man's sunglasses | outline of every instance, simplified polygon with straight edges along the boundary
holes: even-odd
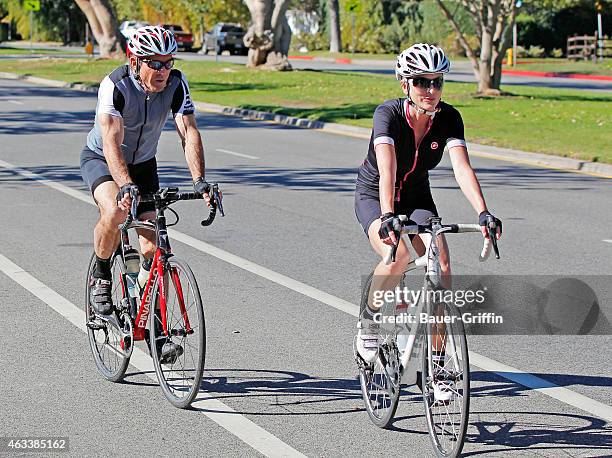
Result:
[[[438,77],[433,79],[429,79],[424,77],[417,77],[412,79],[412,83],[414,87],[418,87],[426,90],[433,86],[434,89],[440,90],[443,86],[444,79],[442,75]]]
[[[174,59],[170,59],[169,61],[165,62],[160,61],[156,60],[148,60],[142,59],[142,62],[146,64],[149,68],[154,70],[159,71],[163,68],[170,70],[174,65]]]

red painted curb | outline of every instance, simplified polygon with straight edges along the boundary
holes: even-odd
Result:
[[[350,64],[352,63],[352,59],[348,58],[336,58],[335,61],[337,63]]]
[[[552,77],[569,78],[573,79],[594,80],[612,81],[612,76],[600,75],[574,74],[570,74],[554,72],[526,71],[528,70],[502,70],[502,74],[514,75],[521,76],[529,76]]]
[[[295,55],[291,55],[287,57],[290,59],[294,59],[309,60],[314,60],[314,57],[312,56],[305,56]]]

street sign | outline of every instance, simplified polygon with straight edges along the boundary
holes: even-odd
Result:
[[[345,3],[345,11],[351,13],[359,13],[361,10],[361,1],[359,0],[347,0]]]
[[[24,0],[24,4],[23,5],[25,10],[34,11],[39,11],[40,9],[40,0]]]

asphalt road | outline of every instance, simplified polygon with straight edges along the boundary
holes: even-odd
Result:
[[[422,404],[415,388],[406,388],[392,430],[381,430],[372,425],[363,408],[351,346],[356,318],[332,305],[346,301],[357,304],[361,279],[377,261],[353,215],[354,175],[368,148],[365,140],[209,114],[198,114],[206,148],[208,178],[222,184],[227,215],[205,230],[198,224],[205,211],[196,201],[175,206],[182,218],[176,230],[223,251],[215,252],[175,240],[173,251],[191,265],[202,288],[206,314],[208,351],[202,390],[227,406],[213,411],[202,393],[198,409],[181,411],[169,406],[145,365],[130,366],[125,383],[111,384],[97,375],[83,331],[49,306],[56,293],[66,310],[83,307],[84,279],[97,213],[80,178],[78,156],[92,122],[96,99],[94,95],[0,80],[0,202],[4,214],[0,242],[0,284],[3,324],[0,336],[0,409],[4,436],[68,436],[71,455],[153,455],[260,456],[262,436],[269,454],[323,456],[432,455]],[[465,455],[609,456],[612,452],[612,429],[600,416],[612,419],[612,380],[607,354],[612,338],[605,336],[469,336],[470,350],[497,362],[499,375],[474,364],[470,423]],[[571,279],[581,275],[608,275],[598,292],[600,313],[612,317],[609,276],[612,272],[611,186],[605,179],[478,158],[472,158],[492,210],[505,221],[500,261],[476,262],[481,240],[477,234],[449,237],[455,274],[556,275]],[[452,177],[447,159],[432,174],[433,193],[445,222],[474,222],[476,217]],[[190,186],[190,179],[176,134],[168,127],[161,139],[158,157],[162,185]],[[331,296],[303,293],[277,275],[283,275]],[[229,255],[250,261],[252,269]],[[541,377],[531,379],[511,368]],[[255,430],[238,426],[243,422]]]

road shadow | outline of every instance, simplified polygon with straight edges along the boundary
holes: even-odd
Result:
[[[487,188],[507,188],[532,190],[536,189],[543,190],[556,189],[566,191],[580,191],[598,189],[607,179],[572,172],[538,167],[525,164],[504,165],[504,162],[496,161],[500,166],[490,167],[474,166],[480,184]],[[430,184],[432,189],[460,189],[455,181],[452,167],[440,165],[430,172]],[[439,179],[445,179],[448,184],[441,183]]]
[[[603,420],[588,416],[553,412],[535,412],[513,411],[511,412],[473,412],[470,416],[471,420],[466,439],[466,446],[462,456],[471,456],[494,453],[525,455],[527,453],[534,455],[539,451],[550,450],[563,450],[563,455],[572,456],[572,452],[582,455],[584,450],[597,451],[598,456],[612,456],[612,428]],[[481,450],[469,452],[469,444],[485,448]]]
[[[200,389],[211,394],[220,401],[231,399],[249,400],[254,406],[246,408],[234,408],[242,415],[311,415],[351,413],[364,410],[358,379],[324,378],[314,377],[304,373],[289,371],[234,369],[206,369]],[[209,412],[216,412],[210,409],[200,409]],[[333,405],[329,403],[342,403],[339,405]]]
[[[472,371],[470,375],[472,382],[487,382],[487,384],[471,388],[471,397],[488,397],[492,396],[513,397],[518,397],[527,396],[532,389],[519,384],[488,371]],[[562,387],[567,387],[578,386],[608,388],[612,385],[612,377],[565,374],[531,373],[529,374],[542,379],[544,383],[541,388],[549,387],[553,384]]]
[[[3,89],[0,99],[15,99],[29,97],[37,97],[82,98],[97,98],[97,93],[92,93],[67,89],[33,85],[34,83],[22,82],[19,80],[6,80],[0,79],[0,85]],[[20,85],[4,84],[14,82],[19,83]],[[32,85],[25,86],[20,84],[32,84]],[[59,106],[58,111],[61,109]]]
[[[281,107],[269,105],[264,105],[244,104],[240,106],[243,108],[267,112],[325,122],[336,122],[343,119],[370,119],[379,103],[365,103],[363,104],[345,104],[340,106],[332,107],[303,108]]]
[[[280,85],[269,83],[231,83],[209,82],[195,82],[189,81],[189,87],[192,94],[204,96],[208,93],[213,92],[229,92],[251,90],[267,90],[276,89]]]
[[[26,110],[22,111],[0,112],[0,134],[13,135],[32,135],[56,133],[62,133],[87,132],[93,127],[94,112],[90,110],[78,111],[42,110],[32,111]],[[86,139],[85,134],[83,138],[83,145]]]

